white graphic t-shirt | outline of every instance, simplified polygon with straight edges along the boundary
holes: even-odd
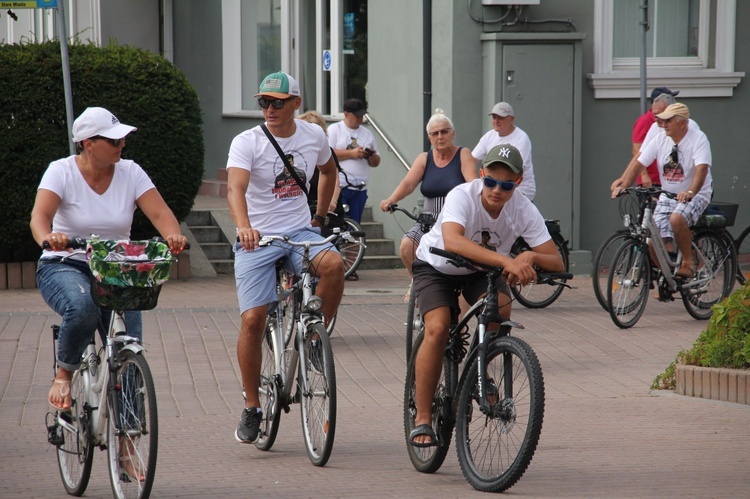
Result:
[[[334,149],[355,149],[359,147],[368,148],[374,150],[378,155],[379,153],[376,142],[373,135],[367,128],[360,126],[355,129],[348,128],[343,120],[328,126],[328,139],[330,146]],[[359,185],[362,181],[366,185],[369,179],[371,166],[370,168],[367,158],[353,159],[340,160],[340,166],[347,174],[348,179],[350,184]],[[339,180],[342,188],[348,187],[343,173],[339,173]]]
[[[478,160],[483,160],[492,148],[500,144],[506,143],[512,145],[518,149],[523,160],[523,180],[517,189],[524,194],[531,200],[533,200],[536,192],[535,177],[532,160],[532,149],[531,142],[528,136],[522,129],[515,127],[514,131],[506,136],[500,136],[494,129],[489,131],[482,136],[478,143],[472,151],[472,156]]]
[[[484,181],[477,179],[469,183],[462,184],[456,187],[447,195],[445,204],[432,230],[422,237],[416,254],[419,259],[428,263],[437,270],[446,274],[455,275],[470,274],[470,270],[453,266],[444,258],[429,252],[430,247],[445,249],[442,232],[442,223],[447,222],[454,222],[464,227],[464,236],[482,246],[503,255],[509,255],[512,245],[519,236],[523,237],[532,248],[540,245],[551,239],[543,218],[539,211],[526,196],[514,193],[504,207],[497,218],[493,219],[483,206],[480,198]]]
[[[709,141],[703,132],[688,125],[688,131],[676,147],[673,140],[664,133],[658,134],[647,144],[642,148],[638,161],[642,164],[650,164],[656,159],[663,189],[669,192],[676,193],[689,190],[695,175],[697,165],[704,164],[709,166],[706,178],[700,191],[694,195],[710,200],[712,191],[712,182],[711,167],[712,157]]]
[[[245,196],[248,209],[248,216],[252,227],[264,235],[283,235],[310,226],[311,218],[306,195],[286,169],[284,163],[259,126],[244,132],[235,137],[230,147],[227,168],[236,167],[250,171],[249,185]],[[323,165],[332,157],[324,131],[318,125],[295,119],[296,131],[292,136],[285,138],[274,137],[297,174],[309,191],[309,182],[317,165]]]

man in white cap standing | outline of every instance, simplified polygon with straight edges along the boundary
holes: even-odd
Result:
[[[246,393],[246,402],[234,436],[240,443],[252,443],[257,439],[263,415],[261,410],[258,392],[262,355],[262,342],[269,305],[276,304],[275,262],[285,255],[297,273],[301,267],[301,255],[289,247],[274,245],[259,247],[260,235],[288,235],[292,241],[323,240],[316,227],[322,227],[338,178],[337,171],[325,133],[319,125],[295,119],[295,113],[301,104],[300,89],[295,79],[286,73],[278,72],[265,76],[256,95],[265,119],[265,124],[243,132],[234,138],[230,147],[227,168],[228,175],[227,196],[232,217],[236,225],[238,242],[234,245],[236,285],[241,316],[241,323],[237,347],[243,385]],[[320,280],[315,294],[323,300],[322,310],[327,322],[335,315],[343,293],[344,281],[344,261],[332,245],[310,247],[311,270]],[[318,187],[318,211],[311,221],[306,192],[316,167],[320,172]],[[277,143],[282,154],[277,151],[271,139]]]
[[[694,277],[695,273],[691,245],[692,237],[690,226],[694,225],[709,203],[712,195],[712,178],[710,170],[712,159],[709,141],[704,133],[690,124],[688,107],[681,103],[674,103],[655,116],[664,130],[664,134],[658,134],[642,147],[638,161],[630,163],[621,177],[614,181],[611,186],[612,198],[616,197],[624,188],[631,186],[644,167],[656,161],[658,165],[662,189],[677,195],[673,200],[662,194],[659,199],[653,215],[655,223],[664,239],[673,237],[682,255],[682,263],[674,276],[686,279]]]
[[[502,143],[513,145],[518,149],[523,159],[523,180],[517,190],[527,196],[530,200],[534,199],[536,191],[535,178],[533,169],[531,141],[525,132],[514,124],[515,115],[512,106],[505,102],[499,102],[494,106],[489,114],[492,118],[493,129],[483,135],[473,150],[472,155],[476,161],[483,161],[492,148]]]

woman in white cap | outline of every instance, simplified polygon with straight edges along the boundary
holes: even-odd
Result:
[[[133,161],[122,159],[121,155],[128,134],[137,129],[122,123],[109,111],[99,106],[86,109],[75,121],[72,128],[77,154],[52,162],[41,179],[31,217],[30,227],[35,240],[41,247],[45,242],[49,245],[40,258],[35,279],[44,299],[62,318],[58,342],[57,373],[49,393],[49,404],[57,410],[66,411],[71,406],[70,383],[73,372],[79,367],[82,353],[100,321],[100,310],[90,295],[89,270],[84,252],[65,249],[69,239],[76,237],[89,238],[95,233],[102,239],[129,240],[134,211],[139,207],[166,241],[172,251],[177,253],[184,249],[187,238],[181,234],[179,223],[143,169]],[[140,311],[128,311],[125,315],[129,335],[141,339],[142,331]]]

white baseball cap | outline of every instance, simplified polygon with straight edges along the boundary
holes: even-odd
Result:
[[[83,140],[96,136],[100,136],[113,139],[119,139],[124,137],[138,128],[123,124],[109,111],[100,107],[89,107],[74,121],[72,129],[73,135],[73,141],[77,143]]]
[[[493,107],[489,115],[497,115],[501,117],[514,116],[514,111],[511,105],[505,102],[499,102]]]

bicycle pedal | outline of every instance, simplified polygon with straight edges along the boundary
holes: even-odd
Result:
[[[47,434],[48,444],[59,447],[64,445],[64,436],[59,425],[56,422],[55,424],[47,426],[48,436]]]

